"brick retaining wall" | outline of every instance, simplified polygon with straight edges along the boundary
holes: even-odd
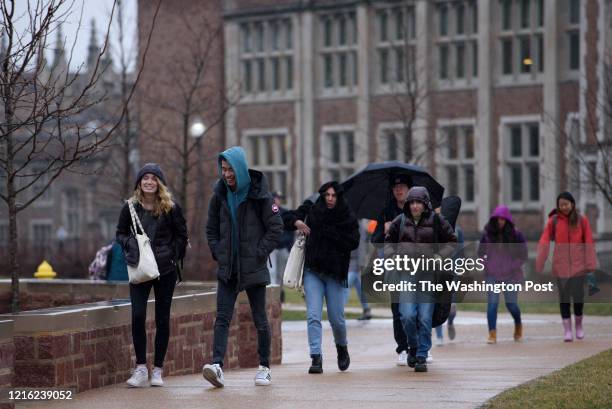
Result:
[[[79,306],[26,312],[4,318],[15,319],[15,337],[14,386],[34,387],[76,387],[78,392],[126,381],[135,365],[135,358],[132,344],[130,303],[113,304],[99,303]],[[202,365],[212,359],[213,329],[217,295],[213,292],[199,294],[175,296],[172,306],[170,340],[164,367],[164,375],[183,375],[201,372]],[[246,297],[243,292],[238,298],[230,328],[225,368],[254,367],[258,366],[257,345],[257,333],[251,318],[250,308]],[[280,291],[278,287],[268,287],[267,310],[272,332],[272,364],[280,364],[282,351]],[[150,300],[147,313],[147,362],[152,366],[154,333],[154,302]]]

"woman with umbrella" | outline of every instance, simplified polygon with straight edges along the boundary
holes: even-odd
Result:
[[[314,202],[307,200],[297,209],[283,214],[283,220],[288,230],[298,230],[307,236],[305,251],[304,278],[304,289],[307,311],[307,328],[309,345],[312,362],[309,372],[315,374],[322,373],[322,328],[321,324],[323,300],[326,299],[328,318],[332,328],[337,351],[338,368],[342,371],[348,369],[350,362],[347,346],[347,339],[344,312],[344,299],[351,251],[359,246],[359,230],[358,221],[345,200],[343,188],[336,182],[328,182],[321,186],[319,198]]]

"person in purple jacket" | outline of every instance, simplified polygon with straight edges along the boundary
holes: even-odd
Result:
[[[484,263],[487,283],[519,283],[524,280],[522,267],[527,258],[527,246],[523,234],[515,227],[509,208],[503,205],[499,205],[495,209],[484,229],[480,242],[478,253],[479,257],[487,256]],[[512,316],[515,324],[514,335],[514,341],[520,341],[522,337],[521,313],[517,301],[517,291],[504,291],[504,295],[506,307]],[[489,291],[488,296],[487,317],[489,333],[487,343],[495,344],[497,340],[496,331],[497,314],[499,301],[499,293]]]

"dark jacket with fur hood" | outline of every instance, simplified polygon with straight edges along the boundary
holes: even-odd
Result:
[[[356,218],[346,201],[342,187],[336,182],[327,182],[319,190],[320,196],[314,204],[307,199],[299,208],[293,211],[289,211],[282,217],[287,230],[296,230],[294,223],[298,220],[304,221],[310,227],[311,232],[306,241],[305,262],[305,267],[319,273],[332,277],[346,285],[351,251],[357,248],[359,244],[359,226]],[[324,194],[329,187],[333,187],[337,195],[337,203],[333,209],[328,209],[325,200]]]

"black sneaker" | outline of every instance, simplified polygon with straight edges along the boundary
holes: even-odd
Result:
[[[348,351],[347,346],[336,345],[338,357],[337,356],[338,368],[342,371],[343,371],[347,370],[350,364],[350,357]]]
[[[362,321],[366,320],[370,320],[372,318],[371,309],[369,308],[365,308],[361,316],[357,318],[357,320]]]
[[[322,362],[322,356],[319,354],[313,354],[312,356],[311,354],[312,361],[311,365],[308,371],[309,374],[319,374],[323,373]]]
[[[427,368],[426,357],[417,357],[416,359],[415,372],[427,372]]]
[[[407,361],[407,363],[410,368],[414,368],[417,362],[416,351],[416,349],[410,348],[409,351]]]

